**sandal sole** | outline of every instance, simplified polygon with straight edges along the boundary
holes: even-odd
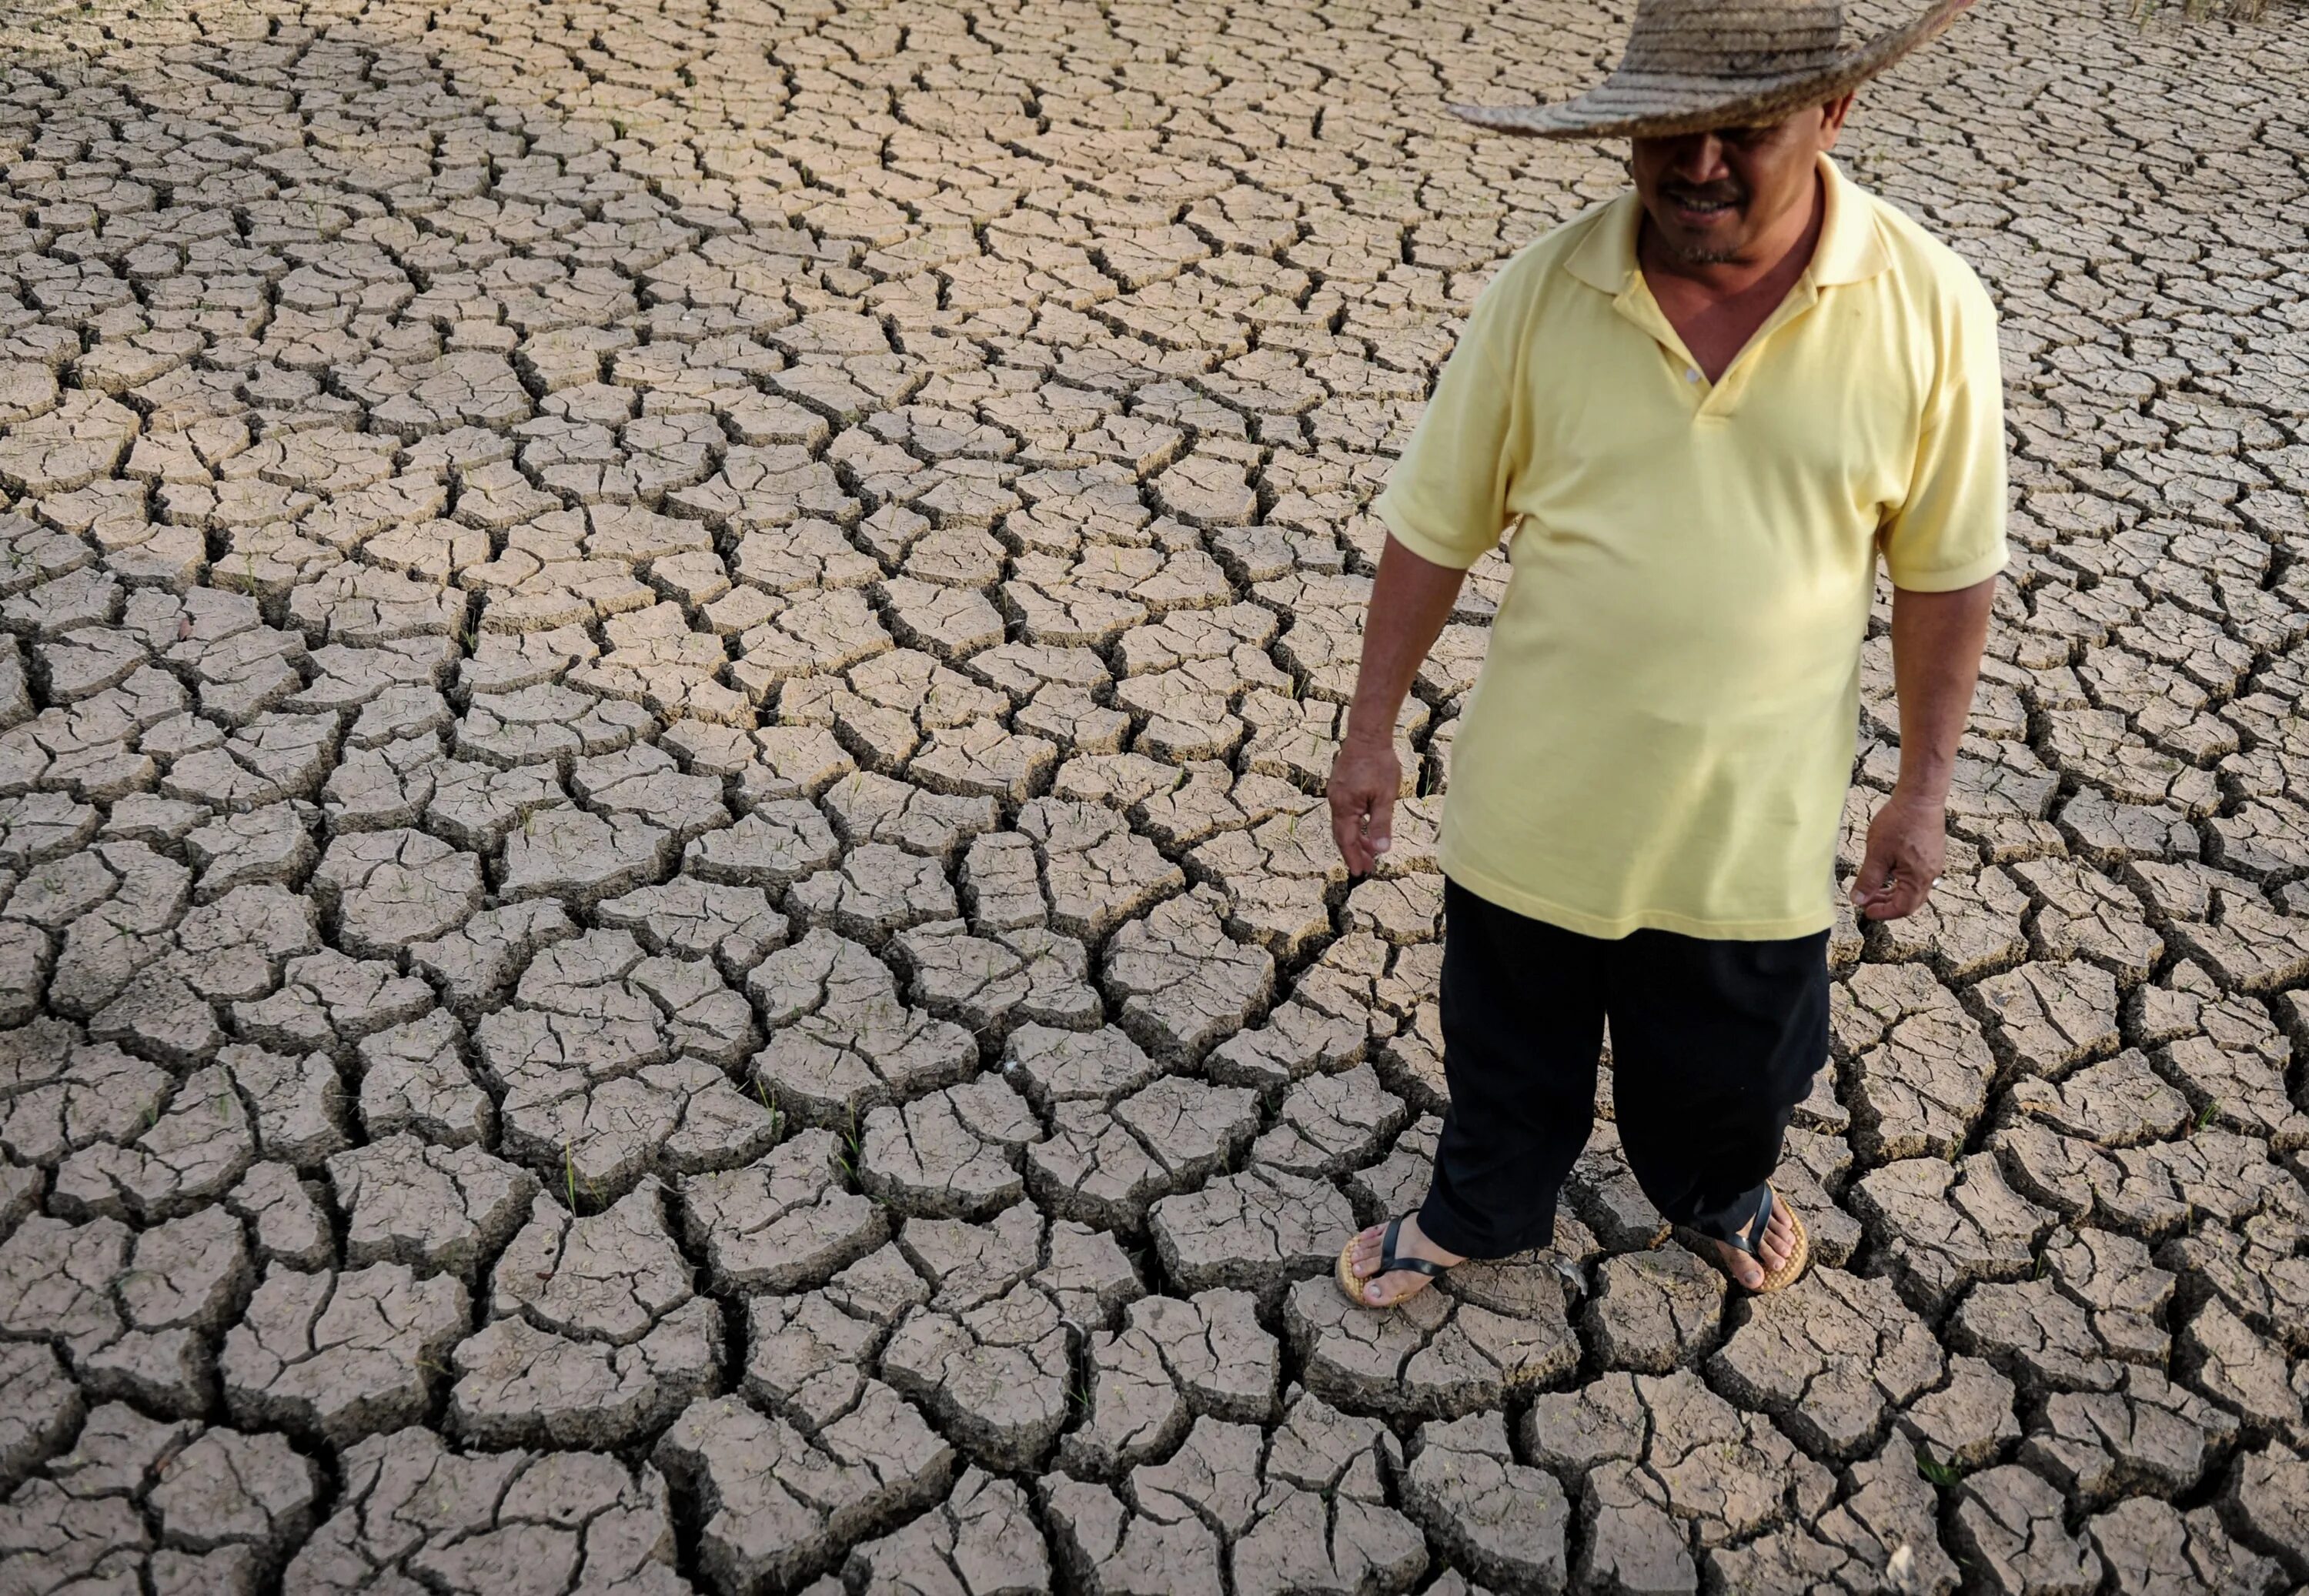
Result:
[[[1351,1256],[1362,1232],[1350,1238],[1339,1254],[1335,1265],[1334,1279],[1343,1295],[1355,1307],[1369,1312],[1394,1311],[1419,1292],[1414,1291],[1395,1302],[1384,1305],[1373,1305],[1362,1299],[1361,1291],[1372,1277],[1356,1275],[1351,1267]],[[1432,1290],[1439,1282],[1438,1277],[1430,1277],[1425,1290]]]
[[[1335,1281],[1347,1299],[1355,1306],[1371,1311],[1384,1311],[1362,1300],[1360,1294],[1362,1287],[1368,1283],[1368,1278],[1355,1275],[1351,1265],[1352,1254],[1361,1236],[1359,1232],[1349,1239],[1337,1256],[1335,1270]]]
[[[1779,1291],[1794,1283],[1805,1272],[1809,1264],[1809,1237],[1799,1212],[1773,1189],[1774,1203],[1786,1212],[1794,1236],[1794,1247],[1788,1258],[1779,1270],[1769,1274],[1750,1294],[1763,1295]]]
[[[1679,1225],[1674,1233],[1683,1246],[1722,1271],[1731,1287],[1751,1296],[1768,1295],[1786,1289],[1808,1272],[1810,1263],[1809,1235],[1799,1212],[1773,1188],[1774,1203],[1788,1216],[1794,1237],[1794,1251],[1780,1271],[1769,1275],[1754,1289],[1741,1287],[1725,1264],[1714,1239],[1695,1229]]]

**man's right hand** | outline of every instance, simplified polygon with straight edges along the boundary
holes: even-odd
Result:
[[[1375,742],[1349,735],[1336,755],[1327,790],[1335,841],[1352,876],[1369,876],[1390,846],[1393,808],[1400,788],[1402,767],[1390,738]]]
[[[1353,876],[1368,876],[1390,845],[1393,808],[1401,786],[1402,766],[1395,747],[1395,723],[1421,663],[1440,635],[1464,580],[1464,571],[1427,561],[1389,535],[1384,545],[1367,612],[1355,694],[1327,789],[1336,846]]]

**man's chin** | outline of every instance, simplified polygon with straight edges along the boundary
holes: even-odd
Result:
[[[1670,254],[1679,264],[1692,266],[1713,266],[1736,263],[1740,258],[1738,249],[1728,240],[1708,238],[1671,237],[1666,240]]]

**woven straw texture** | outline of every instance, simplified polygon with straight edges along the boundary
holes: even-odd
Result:
[[[1847,46],[1844,41],[1843,6],[1804,0],[1641,0],[1621,61],[1604,83],[1567,101],[1535,107],[1452,107],[1456,115],[1492,131],[1558,138],[1661,136],[1766,121],[1847,92],[1937,35],[1962,8],[1958,0],[1939,0],[1905,24]]]

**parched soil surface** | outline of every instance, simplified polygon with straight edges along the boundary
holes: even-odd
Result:
[[[1613,59],[1624,20],[1573,1],[881,4],[18,0],[0,15],[0,1592],[935,1593],[2280,1592],[2309,1578],[2309,25],[2288,0],[2259,27],[2126,17],[2123,0],[1992,0],[1864,98],[1846,160],[1975,263],[2002,306],[2016,550],[1952,803],[1951,865],[1926,913],[1835,936],[1834,1057],[1791,1132],[1780,1189],[1807,1214],[1820,1266],[1784,1297],[1743,1301],[1663,1229],[1602,1117],[1550,1251],[1467,1269],[1392,1317],[1347,1308],[1327,1272],[1353,1229],[1417,1202],[1440,1120],[1436,825],[1457,720],[1508,566],[1484,560],[1405,712],[1399,841],[1379,879],[1348,882],[1319,807],[1382,530],[1368,513],[1474,295],[1502,257],[1621,185],[1617,151],[1476,135],[1445,103],[1567,93]],[[1897,767],[1897,712],[1880,608],[1843,867]]]

